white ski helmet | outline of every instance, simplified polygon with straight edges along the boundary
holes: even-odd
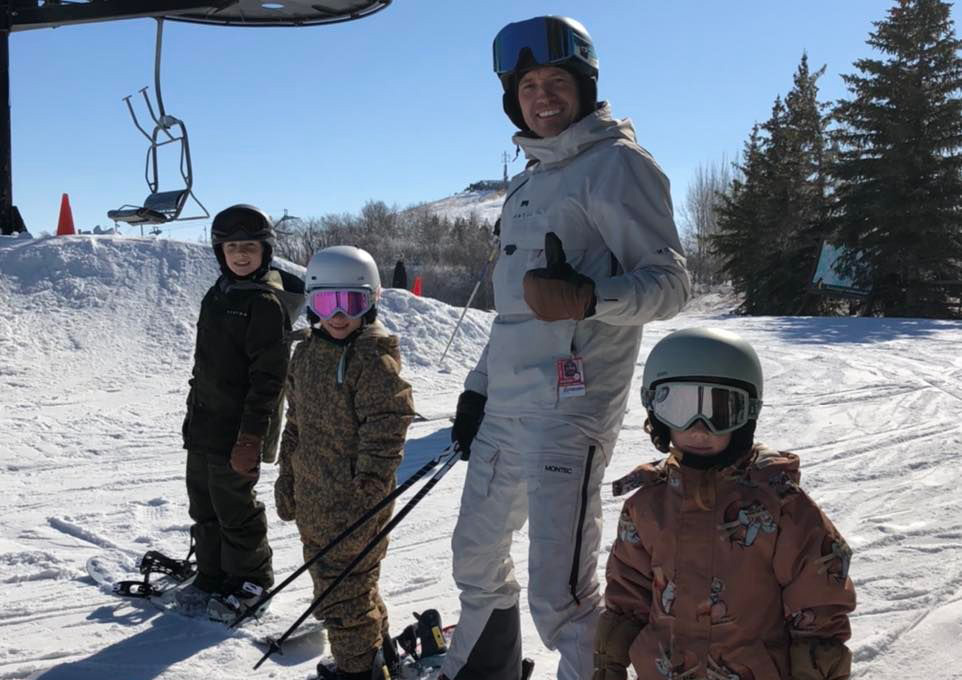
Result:
[[[332,246],[316,252],[309,262],[305,272],[305,286],[306,292],[321,288],[360,289],[368,289],[376,296],[380,293],[381,285],[377,264],[371,255],[365,250],[352,246]]]

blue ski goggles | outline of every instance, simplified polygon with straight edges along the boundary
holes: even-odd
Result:
[[[655,385],[652,389],[642,390],[642,400],[644,407],[671,429],[684,431],[701,419],[713,434],[722,434],[734,431],[757,417],[762,405],[761,400],[751,398],[747,390],[732,386],[697,382],[663,382]]]
[[[493,44],[494,70],[499,77],[510,74],[516,71],[523,56],[528,52],[536,65],[544,66],[561,63],[574,59],[579,60],[597,71],[598,60],[591,42],[577,33],[567,24],[553,17],[538,17],[524,21],[508,24],[496,36]]]

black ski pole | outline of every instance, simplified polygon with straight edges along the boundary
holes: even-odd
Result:
[[[283,635],[278,640],[268,639],[269,649],[253,668],[257,669],[275,652],[282,652],[281,646],[296,630],[311,613],[354,569],[404,518],[430,491],[460,458],[460,450],[449,448],[445,450],[450,452],[443,464],[428,481],[417,493],[382,529],[341,572],[327,588],[317,597]]]
[[[451,447],[447,448],[443,452],[426,463],[393,491],[366,512],[352,524],[345,529],[290,575],[285,580],[268,592],[264,593],[259,600],[236,618],[229,626],[233,628],[252,616],[263,604],[271,599],[280,591],[288,585],[328,552],[395,500],[429,472],[442,460]]]

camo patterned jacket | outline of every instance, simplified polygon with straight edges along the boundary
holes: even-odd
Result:
[[[730,467],[719,470],[698,470],[679,464],[682,453],[673,451],[665,461],[641,466],[614,484],[615,495],[638,489],[624,505],[607,567],[606,609],[641,624],[640,632],[630,644],[629,656],[640,680],[705,678],[724,680],[783,680],[791,678],[790,647],[798,637],[845,642],[850,636],[849,613],[855,609],[855,590],[848,574],[851,551],[827,517],[799,486],[799,457],[756,444],[750,453]]]
[[[376,321],[362,327],[358,335],[344,344],[333,341],[316,331],[297,345],[291,359],[287,380],[287,418],[281,441],[279,460],[280,468],[275,490],[278,514],[284,520],[295,519],[303,540],[322,546],[395,487],[395,472],[401,461],[407,428],[415,414],[411,387],[400,375],[399,340]],[[357,493],[355,481],[359,476],[375,481],[378,498],[364,497]],[[390,517],[391,509],[387,507],[380,521]]]

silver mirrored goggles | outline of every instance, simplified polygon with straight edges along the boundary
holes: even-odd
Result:
[[[761,400],[751,398],[746,389],[725,385],[696,382],[666,382],[654,385],[653,389],[642,391],[642,401],[646,409],[653,412],[658,419],[674,430],[686,430],[698,420],[702,420],[713,434],[722,434],[734,431],[757,417],[762,405]]]

